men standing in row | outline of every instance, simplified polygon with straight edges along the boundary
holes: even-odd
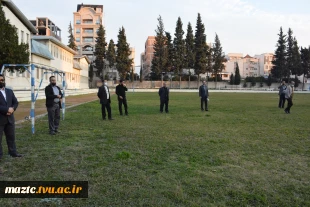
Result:
[[[63,96],[63,95],[60,89],[56,84],[56,79],[54,75],[49,78],[50,84],[45,88],[46,104],[48,114],[49,130],[50,135],[54,135],[57,133],[59,133],[58,128],[59,128],[60,118],[61,100]]]
[[[110,102],[111,104],[111,98],[109,90],[107,83],[107,81],[105,80],[103,85],[100,87],[99,88],[97,95],[99,97],[101,106],[102,115],[102,119],[105,120],[106,120],[106,108],[107,110],[108,114],[108,118],[109,120],[113,120],[112,118]]]
[[[0,161],[3,155],[2,146],[2,139],[3,131],[5,134],[8,147],[8,152],[10,156],[15,157],[20,157],[23,155],[18,154],[16,150],[15,139],[15,124],[14,113],[16,109],[18,106],[18,102],[12,90],[5,88],[5,79],[3,75],[0,75],[0,92],[1,90],[0,97]]]
[[[285,102],[285,96],[287,88],[285,81],[282,81],[282,84],[278,87],[279,91],[279,103],[278,107],[280,108],[284,108]]]
[[[168,109],[169,97],[169,90],[166,86],[166,84],[164,81],[163,85],[164,86],[159,89],[160,103],[160,112],[163,113],[163,108],[165,104],[165,112],[168,113],[169,113]]]
[[[294,83],[295,82],[291,81],[291,85],[289,85],[287,86],[287,90],[285,96],[286,100],[287,98],[288,105],[287,103],[287,107],[284,111],[286,112],[284,113],[290,114],[290,109],[293,105],[292,98],[293,98],[294,88]]]
[[[208,96],[209,98],[208,88],[206,84],[206,81],[203,81],[203,84],[200,86],[199,91],[199,96],[201,99],[201,111],[204,111],[203,104],[204,102],[205,106],[205,111],[208,111]]]
[[[123,105],[124,105],[125,113],[126,117],[128,114],[127,106],[126,91],[128,90],[126,86],[126,85],[123,80],[120,80],[120,82],[118,86],[116,86],[116,95],[118,96],[118,100],[119,112],[121,116],[123,115],[122,106]]]

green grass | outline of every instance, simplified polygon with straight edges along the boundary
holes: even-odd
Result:
[[[0,199],[0,206],[163,206],[310,206],[310,107],[310,94],[295,94],[291,114],[287,115],[283,110],[278,108],[278,95],[271,94],[211,93],[209,112],[201,112],[198,93],[170,93],[169,114],[159,114],[159,99],[157,93],[128,93],[129,117],[118,115],[116,96],[112,99],[112,111],[113,121],[102,121],[99,101],[86,104],[67,110],[66,120],[61,122],[61,135],[49,136],[46,116],[36,121],[36,135],[31,135],[30,123],[25,123],[16,132],[18,151],[26,156],[20,159],[5,157],[0,164],[2,172],[0,180],[55,181],[72,180],[89,181],[89,199],[57,199],[53,200],[31,199]],[[3,141],[4,154],[7,146]]]

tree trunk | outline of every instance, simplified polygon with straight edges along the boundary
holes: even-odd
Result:
[[[179,78],[179,89],[181,89],[181,75]]]
[[[304,86],[305,80],[304,82],[305,76],[304,74],[303,76],[303,82],[302,87],[302,91],[304,90]]]

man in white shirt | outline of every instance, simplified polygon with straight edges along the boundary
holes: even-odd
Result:
[[[97,95],[100,100],[101,107],[102,113],[102,119],[105,120],[106,120],[106,109],[108,113],[108,118],[109,120],[113,120],[112,117],[111,109],[110,102],[111,104],[111,99],[108,86],[106,79],[101,87],[100,86]]]

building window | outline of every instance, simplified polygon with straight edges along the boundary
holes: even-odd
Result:
[[[76,29],[76,33],[80,33],[80,29]]]
[[[24,43],[24,31],[21,30],[21,43]]]
[[[76,38],[76,42],[80,42],[80,38],[78,38],[80,37]]]
[[[84,21],[83,19],[83,24],[92,24],[93,22],[93,20],[91,19],[85,19]]]
[[[91,37],[85,37],[87,38],[83,38],[83,42],[93,42],[93,38]]]
[[[81,21],[80,20],[76,20],[76,24],[81,24]]]
[[[84,33],[88,33],[91,34],[89,33],[93,34],[93,29],[84,29]]]

